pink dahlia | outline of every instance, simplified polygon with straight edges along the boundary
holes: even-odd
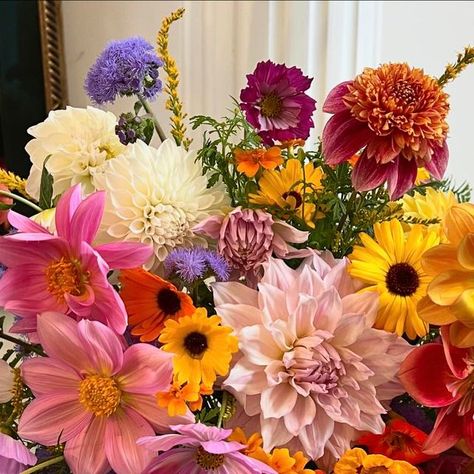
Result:
[[[19,474],[28,468],[27,466],[35,465],[37,461],[36,457],[21,441],[16,440],[5,434],[0,433],[0,472],[3,474]]]
[[[210,472],[214,474],[277,474],[275,470],[262,462],[247,456],[240,451],[247,447],[240,443],[226,440],[233,431],[197,423],[193,424],[171,426],[171,429],[180,434],[169,434],[156,437],[143,437],[137,443],[156,453],[161,452],[151,463],[142,474],[206,474]]]
[[[409,344],[396,335],[372,328],[377,311],[378,297],[373,292],[353,293],[355,287],[347,274],[347,260],[335,261],[329,253],[324,259],[315,255],[294,271],[281,260],[271,259],[264,266],[265,272],[256,292],[238,283],[218,283],[213,286],[216,310],[226,325],[233,327],[239,339],[240,354],[223,385],[234,394],[251,420],[258,421],[264,442],[264,449],[268,451],[275,446],[288,445],[296,450],[302,449],[308,456],[321,462],[328,467],[350,447],[350,443],[358,437],[357,430],[381,434],[385,427],[381,415],[386,412],[380,401],[386,401],[403,392],[397,378],[399,365],[410,349]]]
[[[272,144],[275,140],[282,141],[294,139],[307,139],[311,129],[314,125],[312,115],[316,108],[316,101],[304,93],[311,86],[312,80],[305,76],[299,68],[295,67],[288,68],[285,64],[276,64],[268,60],[257,64],[255,71],[247,76],[247,87],[241,91],[240,97],[241,101],[240,107],[245,113],[247,121],[254,126],[265,143]]]
[[[358,151],[363,151],[353,170],[352,180],[355,188],[360,191],[366,191],[377,187],[387,181],[391,198],[397,199],[414,185],[418,167],[425,167],[435,179],[441,179],[446,169],[448,158],[446,140],[448,129],[446,118],[449,110],[448,97],[435,78],[428,76],[420,69],[410,67],[406,64],[384,64],[375,69],[367,68],[353,80],[341,83],[330,92],[323,106],[323,111],[334,114],[324,128],[322,140],[324,156],[328,164],[335,165],[348,160]]]
[[[439,409],[434,427],[424,445],[423,451],[428,454],[438,454],[445,451],[455,445],[459,440],[464,439],[470,450],[474,450],[474,399],[473,395],[474,377],[474,348],[462,349],[452,346],[449,341],[449,326],[442,326],[441,331],[441,343],[431,343],[417,347],[406,359],[402,364],[400,370],[400,378],[408,393],[418,402],[425,406]]]
[[[111,329],[99,322],[84,320],[77,322],[59,313],[42,313],[38,319],[38,332],[39,340],[48,356],[26,360],[21,367],[23,379],[36,397],[27,407],[20,418],[18,431],[21,437],[49,446],[65,442],[65,459],[75,474],[105,474],[112,469],[118,474],[140,474],[153,457],[148,451],[135,443],[139,437],[155,435],[155,431],[168,432],[170,424],[192,422],[194,418],[191,413],[180,417],[169,417],[166,410],[158,407],[155,396],[157,392],[168,390],[172,376],[172,363],[170,355],[151,345],[138,343],[125,350],[119,337]]]
[[[280,258],[293,258],[297,256],[307,256],[312,251],[295,249],[287,243],[305,243],[308,237],[308,232],[301,231],[280,220],[276,220],[269,214],[263,210],[245,209],[238,207],[226,216],[210,216],[192,229],[195,233],[205,235],[217,241],[217,250],[232,265],[238,276],[245,276],[249,285],[254,286],[262,272],[262,265],[273,253]]]
[[[46,311],[55,311],[67,314],[73,317],[93,319],[103,322],[120,334],[124,332],[127,324],[127,315],[122,301],[106,278],[110,269],[134,268],[143,264],[152,254],[152,248],[140,243],[120,242],[96,246],[92,245],[103,214],[105,196],[103,192],[93,193],[81,202],[80,186],[76,185],[65,193],[58,202],[55,217],[57,235],[52,235],[48,230],[29,219],[14,212],[9,212],[9,221],[20,233],[0,237],[0,261],[8,268],[0,281],[0,306],[22,318],[13,326],[12,331],[35,334],[37,314]]]

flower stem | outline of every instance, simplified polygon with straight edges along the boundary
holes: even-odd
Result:
[[[217,422],[217,427],[221,429],[222,426],[224,415],[226,411],[228,398],[228,393],[224,390],[223,393],[221,405]]]
[[[151,117],[153,121],[155,129],[161,141],[164,142],[166,139],[165,133],[159,123],[150,106],[146,100],[142,95],[138,94],[137,96],[140,102],[145,110]]]
[[[38,212],[42,212],[43,210],[38,206],[26,199],[22,197],[8,191],[0,190],[0,195],[5,196],[23,203]]]
[[[27,351],[36,353],[43,356],[45,355],[43,351],[33,345],[28,343],[21,339],[17,338],[14,337],[4,333],[3,330],[0,330],[0,339],[3,339],[18,345],[26,349]]]
[[[64,460],[64,456],[60,454],[60,456],[55,457],[45,461],[30,468],[21,472],[20,474],[31,474],[42,470],[45,468],[58,463]]]

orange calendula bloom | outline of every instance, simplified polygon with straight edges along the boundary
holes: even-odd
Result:
[[[168,392],[160,392],[156,395],[158,406],[162,408],[167,408],[169,416],[185,415],[188,407],[186,402],[196,402],[199,398],[199,386],[196,384],[189,384],[187,383],[183,385],[179,384],[176,380],[174,380]]]
[[[273,170],[278,166],[283,163],[283,159],[281,155],[281,151],[279,147],[272,147],[268,149],[262,148],[263,149],[247,150],[235,149],[234,154],[237,164],[237,170],[242,173],[243,173],[248,177],[254,177],[260,168],[261,166],[265,169]]]
[[[120,277],[122,288],[120,295],[125,304],[126,309],[129,316],[129,324],[132,328],[132,335],[140,336],[141,342],[149,342],[158,338],[166,320],[171,319],[178,319],[183,316],[193,314],[195,310],[192,300],[188,295],[180,291],[171,283],[140,268],[129,270],[122,270]]]
[[[237,427],[228,438],[229,441],[234,441],[246,445],[246,448],[242,451],[245,455],[256,458],[265,462],[268,455],[264,451],[262,447],[263,443],[263,439],[259,433],[254,433],[249,437],[247,438],[244,432],[241,428]]]
[[[198,398],[196,401],[189,401],[188,405],[191,411],[197,411],[202,409],[203,399],[202,397],[206,395],[210,395],[214,392],[212,386],[206,386],[205,384],[201,384],[199,389]]]

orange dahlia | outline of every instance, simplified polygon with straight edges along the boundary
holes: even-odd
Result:
[[[234,149],[234,154],[237,165],[237,170],[250,178],[256,175],[261,166],[262,168],[272,170],[284,162],[283,161],[280,148],[275,146],[267,149],[264,148],[251,150]]]
[[[448,96],[441,88],[436,79],[425,74],[422,69],[413,68],[404,64],[384,64],[375,69],[367,68],[353,80],[341,83],[330,92],[325,102],[323,110],[334,115],[327,123],[323,132],[323,149],[327,163],[333,165],[349,160],[357,152],[364,149],[353,171],[353,186],[360,191],[365,191],[377,187],[387,180],[391,198],[396,199],[413,186],[419,167],[424,167],[437,179],[441,179],[447,166],[448,152],[446,141],[448,127],[446,120],[449,109]]]
[[[122,270],[120,277],[122,287],[120,295],[125,304],[129,318],[128,322],[132,329],[132,335],[140,336],[142,342],[154,341],[160,334],[166,320],[171,319],[178,319],[183,316],[193,314],[195,310],[192,300],[188,295],[180,291],[169,282],[140,268],[129,270]]]

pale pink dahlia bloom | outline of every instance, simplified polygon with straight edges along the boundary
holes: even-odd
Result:
[[[5,434],[0,433],[0,472],[3,474],[19,474],[28,468],[27,466],[35,465],[37,461],[36,457],[21,441],[16,440]]]
[[[65,193],[58,202],[55,217],[57,235],[51,234],[46,228],[15,212],[9,212],[9,221],[20,232],[0,238],[0,261],[8,268],[0,281],[0,306],[22,318],[12,327],[11,332],[36,333],[36,314],[46,311],[56,311],[78,318],[86,318],[101,321],[120,334],[124,332],[127,324],[127,317],[124,304],[106,277],[110,269],[134,268],[146,262],[152,253],[152,248],[140,243],[120,242],[96,246],[92,244],[100,224],[104,208],[105,192],[95,192],[82,201],[80,185],[76,185]]]
[[[273,253],[279,258],[290,258],[308,256],[312,251],[307,249],[297,250],[287,243],[305,243],[308,237],[308,232],[301,231],[280,220],[276,220],[268,213],[262,210],[237,208],[225,216],[212,216],[206,219],[192,229],[195,233],[204,235],[217,241],[217,250],[231,264],[238,275],[245,276],[248,284],[253,286],[262,272],[262,265]]]
[[[18,432],[21,437],[49,446],[65,442],[65,458],[74,474],[106,474],[112,469],[118,474],[140,474],[154,457],[150,452],[136,444],[137,438],[154,435],[155,431],[168,432],[170,424],[194,422],[194,418],[189,411],[185,416],[169,417],[166,410],[158,407],[155,397],[156,393],[168,389],[172,376],[172,359],[170,355],[151,345],[137,344],[125,349],[119,337],[110,328],[96,321],[82,320],[78,322],[61,314],[51,312],[41,314],[38,319],[38,332],[39,340],[48,356],[26,360],[21,367],[23,379],[36,397],[27,407],[20,418]]]
[[[372,328],[377,311],[378,299],[374,292],[354,293],[354,286],[346,271],[347,260],[335,261],[330,254],[323,257],[315,255],[296,270],[291,269],[281,260],[271,259],[264,266],[265,272],[256,292],[238,283],[217,283],[213,286],[216,310],[226,325],[233,327],[239,339],[240,354],[223,385],[231,391],[242,405],[245,413],[259,423],[266,450],[283,445],[301,449],[311,458],[318,459],[325,455],[324,462],[328,465],[350,448],[350,442],[357,437],[356,430],[383,433],[384,425],[381,417],[386,411],[381,403],[403,392],[397,377],[400,364],[410,349],[409,344],[396,335]]]
[[[171,426],[171,429],[180,434],[169,434],[156,437],[143,437],[137,443],[156,453],[161,452],[151,463],[142,474],[206,474],[210,472],[214,474],[277,474],[274,469],[259,461],[239,452],[247,447],[240,443],[226,440],[233,431],[197,423],[193,424]]]

